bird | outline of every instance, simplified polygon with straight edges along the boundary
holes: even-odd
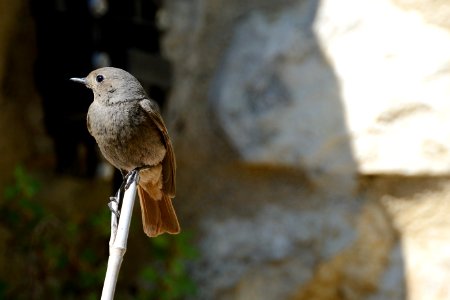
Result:
[[[87,113],[87,127],[89,132],[95,139],[101,152],[105,159],[124,174],[128,174],[134,170],[139,170],[138,197],[139,195],[143,227],[146,236],[155,237],[163,233],[176,234],[180,232],[180,226],[172,203],[176,190],[176,164],[175,155],[172,144],[157,103],[148,97],[143,87],[133,75],[122,69],[111,67],[104,67],[93,71],[83,78],[70,78],[70,80],[84,84],[88,88],[92,90],[94,97]]]

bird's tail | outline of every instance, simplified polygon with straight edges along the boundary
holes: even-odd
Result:
[[[150,237],[155,237],[166,232],[172,234],[176,234],[180,232],[180,228],[176,214],[172,204],[172,199],[163,193],[160,200],[153,199],[149,193],[145,189],[138,185],[138,191],[140,202],[144,232]]]

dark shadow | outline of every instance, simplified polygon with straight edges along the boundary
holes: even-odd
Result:
[[[87,1],[44,1],[36,0],[31,2],[32,11],[36,26],[37,56],[35,66],[35,82],[42,99],[45,128],[53,141],[56,159],[56,171],[61,174],[79,175],[93,177],[98,159],[97,159],[95,142],[87,132],[85,115],[91,100],[91,92],[75,85],[68,79],[72,77],[81,77],[90,72],[92,68],[93,38],[93,20],[88,9]]]

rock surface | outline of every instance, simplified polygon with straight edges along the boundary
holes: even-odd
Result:
[[[232,1],[166,0],[160,15],[160,24],[165,33],[163,49],[174,68],[174,82],[166,119],[175,143],[178,162],[178,192],[175,204],[179,210],[183,227],[197,232],[202,256],[192,270],[200,289],[200,299],[423,299],[449,299],[447,266],[450,225],[443,217],[450,213],[446,200],[450,196],[449,166],[449,76],[448,68],[450,44],[448,5],[444,2],[370,0],[322,1]]]
[[[356,170],[347,132],[338,81],[331,67],[321,53],[319,44],[313,29],[317,7],[311,2],[300,2],[299,4],[285,7],[273,15],[260,10],[251,11],[236,24],[229,47],[220,62],[221,67],[217,70],[210,94],[210,100],[220,121],[230,140],[246,162],[287,165],[304,169],[311,173],[346,174],[354,174]]]

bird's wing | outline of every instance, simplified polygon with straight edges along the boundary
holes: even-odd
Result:
[[[163,185],[163,190],[168,196],[173,197],[175,196],[176,188],[175,181],[176,171],[176,167],[175,156],[171,142],[166,128],[162,118],[159,112],[158,106],[148,99],[142,99],[139,103],[142,108],[146,111],[159,129],[162,135],[164,143],[166,147],[166,154],[164,158],[162,163]]]

